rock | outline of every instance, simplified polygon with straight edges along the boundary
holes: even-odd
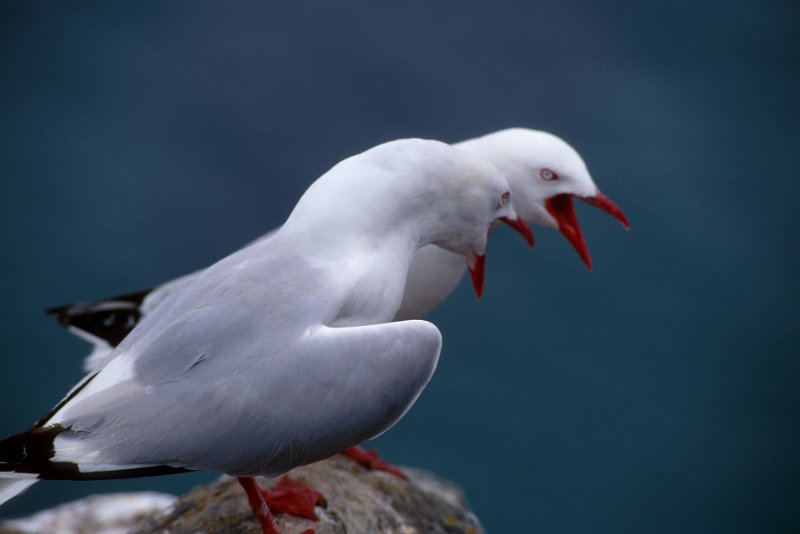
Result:
[[[138,493],[121,493],[92,496],[43,511],[26,518],[6,521],[0,525],[0,534],[22,533],[95,534],[124,534],[141,525],[145,517],[164,511],[177,500],[176,496],[161,493],[147,492]]]
[[[461,491],[453,484],[421,470],[403,469],[408,481],[380,471],[368,471],[345,456],[337,456],[327,460],[292,470],[290,477],[305,483],[324,494],[327,501],[326,508],[317,507],[318,521],[282,515],[275,515],[277,525],[283,534],[300,534],[312,528],[316,534],[370,533],[415,534],[482,534],[483,530],[474,514],[468,509]],[[149,515],[131,532],[137,534],[154,533],[261,534],[260,526],[250,509],[243,491],[235,479],[224,476],[211,484],[196,489],[176,501],[163,512]],[[278,480],[258,479],[262,487],[269,487]],[[96,528],[91,532],[110,532]]]

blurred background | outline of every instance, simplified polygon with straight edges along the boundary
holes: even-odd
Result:
[[[596,268],[590,274],[560,234],[540,228],[533,252],[507,229],[492,234],[484,299],[476,303],[468,281],[431,317],[446,340],[438,372],[408,417],[373,444],[392,462],[431,470],[458,483],[489,532],[796,532],[800,526],[800,342],[798,225],[800,113],[800,5],[792,0],[753,2],[539,0],[478,2],[407,0],[401,3],[353,1],[331,3],[215,2],[5,2],[0,9],[0,111],[2,370],[0,374],[0,434],[12,434],[35,422],[80,378],[86,346],[42,313],[46,307],[149,287],[213,262],[282,222],[309,183],[339,160],[383,141],[412,136],[457,141],[515,125],[543,129],[559,134],[579,149],[600,188],[624,209],[632,224],[630,233],[601,211],[582,204],[577,208]],[[100,483],[44,482],[0,510],[0,517],[19,516],[94,492],[151,489],[179,493],[216,476],[200,474]]]

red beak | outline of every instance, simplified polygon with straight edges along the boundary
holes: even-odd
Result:
[[[598,192],[595,197],[578,197],[582,200],[587,203],[597,207],[609,214],[620,222],[624,226],[626,230],[629,230],[630,226],[626,217],[620,208],[612,201],[602,193]]]
[[[476,295],[479,300],[481,298],[484,285],[485,261],[485,255],[475,255],[468,262],[468,269],[470,273]],[[526,222],[518,217],[514,221],[506,217],[502,217],[498,219],[513,228],[525,239],[529,246],[533,247],[533,234],[530,228]],[[491,225],[487,230],[487,235],[491,230]]]
[[[588,249],[575,214],[572,194],[560,194],[545,200],[545,208],[557,221],[559,230],[574,247],[590,271],[592,270],[592,264]],[[603,210],[619,221],[625,228],[629,230],[629,223],[621,209],[612,201],[599,191],[594,197],[577,197],[582,200]]]
[[[526,241],[530,247],[534,247],[534,239],[533,234],[528,224],[518,216],[516,220],[512,220],[506,217],[499,218],[500,221],[509,226],[519,233]]]
[[[485,261],[485,255],[476,256],[476,254],[468,263],[468,269],[470,273],[476,295],[479,300],[482,294],[484,283]]]
[[[592,270],[592,264],[587,245],[586,244],[574,211],[573,198],[571,194],[559,194],[546,200],[545,205],[546,209],[553,217],[557,221],[559,230],[562,234],[573,246],[590,271]]]

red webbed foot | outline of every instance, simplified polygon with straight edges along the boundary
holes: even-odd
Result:
[[[284,475],[276,484],[266,490],[262,490],[269,507],[274,513],[293,515],[310,519],[316,520],[315,507],[318,505],[324,507],[326,503],[324,497],[321,493],[302,483],[295,481]]]
[[[283,476],[274,486],[265,490],[260,488],[254,477],[239,477],[238,481],[245,491],[251,508],[261,524],[263,534],[280,534],[274,522],[271,512],[292,515],[316,520],[315,507],[318,504],[324,507],[325,501],[321,493],[299,482],[291,480],[288,476]],[[308,529],[302,534],[314,534],[314,529]]]
[[[377,470],[386,472],[404,480],[408,479],[398,468],[386,462],[380,458],[378,452],[373,449],[367,450],[359,446],[355,446],[344,450],[342,454],[349,457],[364,467],[370,470]]]

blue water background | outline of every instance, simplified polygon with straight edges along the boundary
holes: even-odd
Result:
[[[798,206],[800,199],[800,4],[793,1],[440,1],[364,2],[5,2],[0,9],[0,243],[1,435],[20,431],[46,412],[80,377],[85,346],[41,312],[49,306],[145,288],[212,262],[280,223],[309,182],[341,159],[385,140],[414,136],[456,141],[510,126],[542,128],[560,134],[580,150],[601,189],[624,209],[633,224],[630,233],[589,205],[577,208],[596,266],[590,274],[559,233],[539,229],[535,250],[527,251],[510,231],[496,231],[490,246],[485,297],[477,303],[466,282],[431,318],[443,332],[445,344],[438,372],[412,412],[375,444],[390,461],[431,470],[458,482],[489,532],[796,532],[800,527],[800,350]],[[214,476],[201,474],[103,483],[44,482],[0,511],[2,517],[24,514],[94,492],[148,489],[181,492]]]

